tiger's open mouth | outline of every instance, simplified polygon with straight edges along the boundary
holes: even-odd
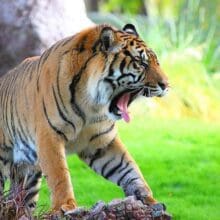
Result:
[[[135,90],[126,90],[122,92],[115,96],[111,102],[109,109],[110,113],[114,113],[113,114],[122,118],[127,122],[131,121],[130,120],[129,112],[128,111],[128,107],[131,103],[134,100],[141,94],[143,93],[143,89],[137,89]]]

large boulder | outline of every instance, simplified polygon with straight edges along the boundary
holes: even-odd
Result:
[[[93,24],[87,17],[84,2],[83,0],[72,1],[66,0],[15,0],[17,1],[0,0],[0,75],[4,74],[11,68],[20,62],[25,58],[30,56],[39,55],[47,48],[57,41],[67,36],[72,35],[84,28]]]

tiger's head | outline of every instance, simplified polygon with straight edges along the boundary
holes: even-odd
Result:
[[[123,118],[127,122],[130,120],[128,112],[128,107],[132,101],[136,99],[139,96],[151,97],[155,96],[160,97],[165,95],[168,90],[168,81],[160,66],[156,55],[145,43],[139,36],[135,28],[132,24],[127,24],[122,30],[118,30],[108,25],[96,26],[96,32],[98,29],[98,38],[91,43],[93,54],[91,60],[92,65],[87,69],[91,69],[88,75],[88,85],[87,87],[90,98],[90,102],[92,102],[95,107],[102,106],[107,106],[107,114],[111,119],[115,120]],[[89,57],[87,64],[89,67],[90,59]],[[90,36],[94,35],[91,31]]]

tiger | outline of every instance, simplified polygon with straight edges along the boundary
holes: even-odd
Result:
[[[42,176],[45,176],[51,195],[51,208],[52,212],[70,213],[77,209],[77,205],[66,159],[66,155],[75,154],[97,173],[121,187],[126,196],[132,196],[146,204],[152,205],[160,203],[153,196],[152,191],[134,160],[120,139],[117,130],[115,123],[121,119],[127,122],[131,121],[128,109],[129,105],[140,96],[149,97],[162,97],[167,93],[169,86],[167,77],[161,68],[156,54],[146,44],[140,37],[134,25],[126,24],[121,30],[108,24],[101,24],[92,26],[64,39],[59,41],[46,50],[42,55],[28,58],[0,78],[0,195],[4,192],[5,182],[8,178],[12,189],[21,183],[26,192],[24,200],[26,206],[34,210],[36,207]]]

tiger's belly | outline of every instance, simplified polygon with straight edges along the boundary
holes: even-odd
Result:
[[[17,164],[18,163],[22,163],[35,164],[37,160],[36,146],[33,142],[29,141],[20,140],[16,140],[16,141],[13,148],[13,162]]]

